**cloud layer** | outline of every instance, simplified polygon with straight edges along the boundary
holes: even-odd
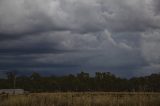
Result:
[[[42,71],[52,73],[74,73],[83,69],[91,73],[98,71],[109,71],[121,76],[146,75],[155,72],[159,72],[160,66],[160,15],[159,11],[160,4],[159,0],[93,0],[30,0],[0,0],[0,70],[11,70],[13,69],[29,71]]]

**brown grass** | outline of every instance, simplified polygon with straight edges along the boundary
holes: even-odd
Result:
[[[0,106],[160,106],[160,94],[158,93],[129,93],[125,92],[121,93],[107,93],[101,92],[91,93],[87,92],[89,93],[36,93],[25,95],[11,95],[7,96],[7,95],[0,96]]]

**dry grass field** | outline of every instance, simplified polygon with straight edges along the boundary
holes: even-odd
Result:
[[[160,94],[158,93],[129,93],[125,92],[121,93],[109,93],[99,92],[91,93],[87,92],[89,93],[34,93],[26,95],[1,95],[0,98],[0,106],[160,106]]]

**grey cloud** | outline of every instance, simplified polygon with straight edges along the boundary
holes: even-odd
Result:
[[[57,1],[53,0],[49,0],[45,1],[41,0],[37,0],[33,1],[29,0],[27,1],[23,0],[19,1],[19,0],[14,1],[8,0],[5,1],[3,0],[1,4],[1,10],[0,31],[1,33],[14,34],[21,34],[38,32],[52,30],[70,30],[78,32],[84,32],[82,33],[89,32],[101,31],[106,28],[115,31],[141,31],[146,29],[144,28],[148,26],[152,23],[150,18],[151,18],[150,14],[147,7],[145,3],[145,1],[128,1],[124,0],[120,2],[117,0],[112,1],[110,0],[105,1],[103,0],[98,1],[96,0],[91,1],[91,0],[86,1],[82,0],[83,1],[65,0],[61,0]]]
[[[153,1],[154,8],[156,15],[160,13],[160,1],[158,0],[153,0]]]
[[[65,70],[65,68],[72,70],[80,70],[80,67],[84,67],[89,70],[102,70],[106,71],[125,70],[125,72],[133,74],[135,70],[143,70],[152,65],[159,64],[159,39],[160,17],[157,13],[159,8],[159,2],[156,0],[118,0],[80,0],[82,1],[74,0],[13,0],[0,0],[0,57],[1,61],[0,70],[5,68],[5,70],[14,68],[25,69],[34,69],[32,68],[51,70],[55,68],[58,70]],[[131,70],[133,72],[126,71],[127,70]]]
[[[153,64],[158,64],[156,63],[160,64],[160,49],[159,51],[160,45],[160,30],[156,30],[152,31],[154,30],[150,30],[148,31],[147,31],[143,33],[142,34],[143,39],[142,42],[141,46],[142,50],[141,48],[143,54],[147,61],[148,60],[151,64],[155,63]]]

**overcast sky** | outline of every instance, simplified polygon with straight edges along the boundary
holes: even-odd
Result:
[[[160,72],[160,0],[0,0],[0,73],[10,70],[18,70],[24,73],[27,73],[33,71],[40,72],[46,74],[56,74],[61,75],[71,73],[76,73],[83,70],[92,74],[97,71],[114,73],[119,76],[125,77],[147,75],[154,73]]]

